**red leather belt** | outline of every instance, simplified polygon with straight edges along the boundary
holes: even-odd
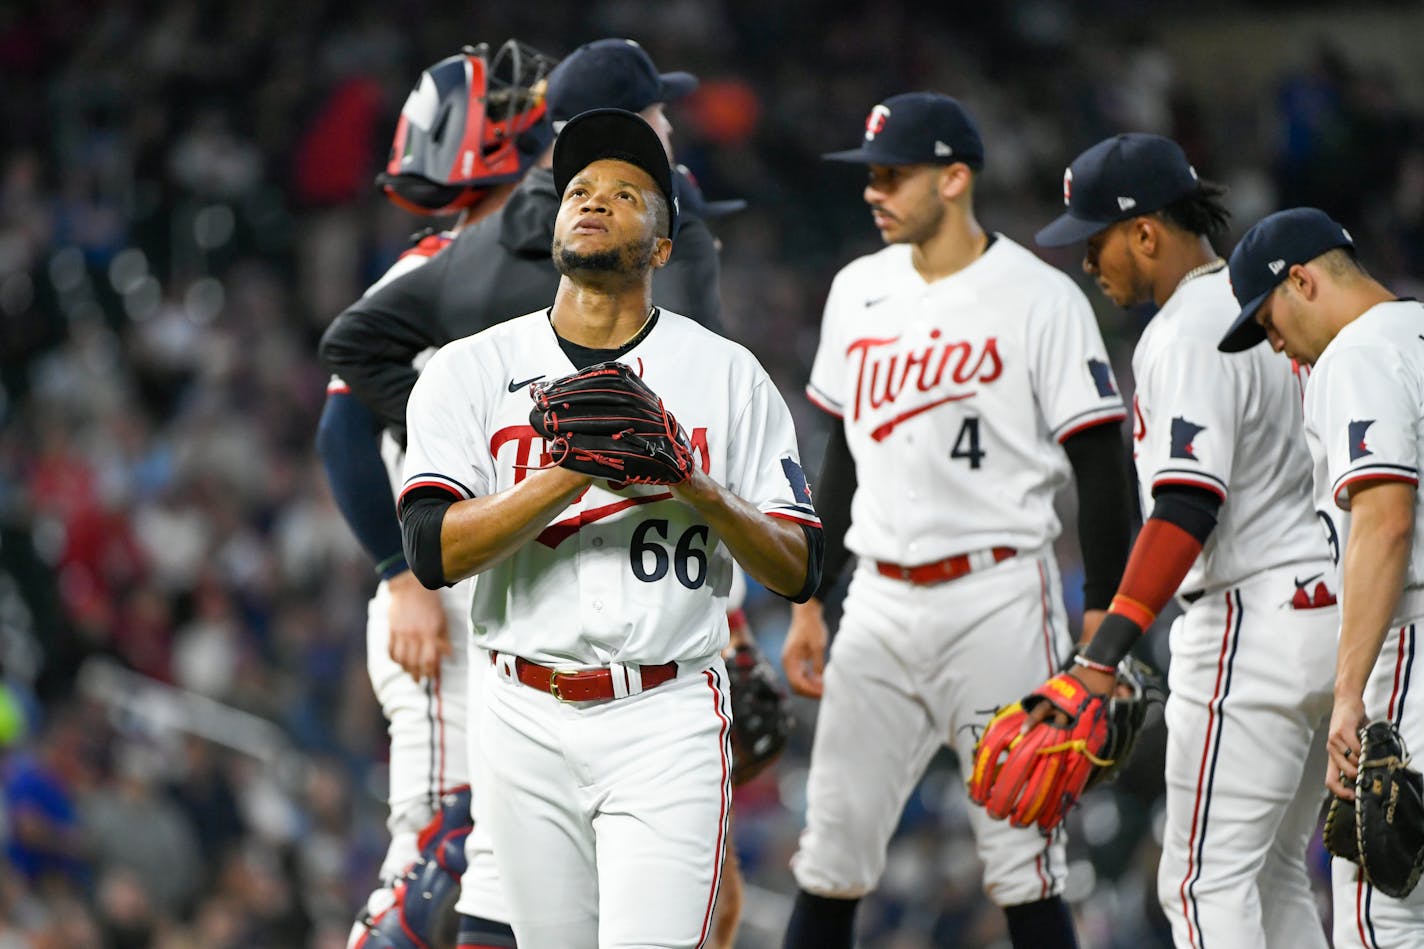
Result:
[[[523,685],[552,695],[561,701],[585,701],[610,700],[617,697],[613,683],[613,670],[607,668],[577,671],[568,671],[547,667],[519,657],[513,657],[515,676]],[[646,691],[675,678],[678,670],[676,661],[663,664],[640,666],[642,691]],[[491,663],[498,663],[498,653],[490,652]]]
[[[905,566],[876,560],[877,571],[884,576],[919,585],[935,584],[957,579],[975,570],[972,554],[960,554],[935,562],[913,566]],[[1007,547],[995,547],[988,551],[993,563],[999,563],[1016,555],[1016,549]],[[990,565],[984,562],[979,568]]]

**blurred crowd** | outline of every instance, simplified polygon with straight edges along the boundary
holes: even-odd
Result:
[[[1317,36],[1277,48],[1269,76],[1224,59],[1208,83],[1185,81],[1180,43],[1165,41],[1173,24],[1209,11],[1260,22],[1279,4],[1163,3],[1096,2],[1032,0],[933,9],[906,2],[546,0],[525,4],[135,0],[60,0],[0,7],[0,505],[0,949],[340,947],[383,853],[385,727],[365,676],[363,620],[375,576],[331,502],[312,445],[326,382],[313,356],[321,329],[391,263],[418,225],[372,191],[401,102],[420,69],[466,42],[517,37],[557,56],[598,36],[635,36],[664,68],[697,72],[702,88],[670,109],[676,147],[710,198],[747,197],[750,209],[714,224],[722,239],[726,328],[759,355],[790,402],[813,473],[827,425],[800,395],[816,341],[820,308],[835,268],[878,245],[853,171],[819,163],[818,153],[854,144],[869,106],[892,92],[932,87],[961,97],[982,121],[988,158],[977,196],[983,222],[1024,243],[1055,211],[1063,166],[1081,149],[1116,130],[1148,130],[1178,137],[1203,175],[1231,184],[1239,231],[1275,206],[1318,204],[1351,227],[1367,263],[1402,293],[1424,272],[1424,114],[1375,49],[1334,46]],[[981,896],[958,772],[943,755],[907,808],[880,891],[861,911],[866,946],[994,946],[1003,919]],[[1155,895],[1161,732],[1150,733],[1122,780],[1074,812],[1071,890],[1088,947],[1166,944]],[[751,884],[743,946],[779,945],[815,707],[798,703],[799,737],[783,763],[739,792],[736,841]],[[1143,315],[1111,311],[1092,291],[1121,379]],[[786,604],[754,589],[748,609],[767,653],[778,656]],[[1071,612],[1081,579],[1068,511],[1061,552]],[[1146,648],[1163,665],[1158,636]],[[1048,258],[1077,273],[1073,257]]]

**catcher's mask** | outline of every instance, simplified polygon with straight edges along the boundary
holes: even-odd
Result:
[[[424,71],[403,106],[385,169],[375,181],[393,203],[411,212],[430,215],[447,214],[475,205],[496,185],[518,181],[550,144],[554,135],[545,111],[546,75],[557,61],[511,38],[490,57],[488,43],[464,48],[461,53],[440,61]]]

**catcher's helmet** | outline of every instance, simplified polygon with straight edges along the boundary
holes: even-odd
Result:
[[[518,180],[551,143],[554,134],[545,110],[546,75],[557,61],[511,38],[490,57],[488,43],[466,48],[426,69],[403,105],[385,170],[377,176],[377,184],[394,204],[418,214],[447,214],[474,205],[494,186]]]

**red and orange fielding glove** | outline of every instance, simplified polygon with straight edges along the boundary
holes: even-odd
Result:
[[[973,772],[968,783],[969,797],[995,819],[1007,819],[1015,826],[1025,827],[1035,823],[1044,830],[1058,826],[1082,793],[1094,766],[1107,765],[1104,753],[1109,740],[1108,697],[1093,694],[1075,677],[1064,672],[1050,679],[1023,700],[998,710],[976,745]],[[1024,729],[1029,713],[1045,702],[1053,709],[1045,720]]]

